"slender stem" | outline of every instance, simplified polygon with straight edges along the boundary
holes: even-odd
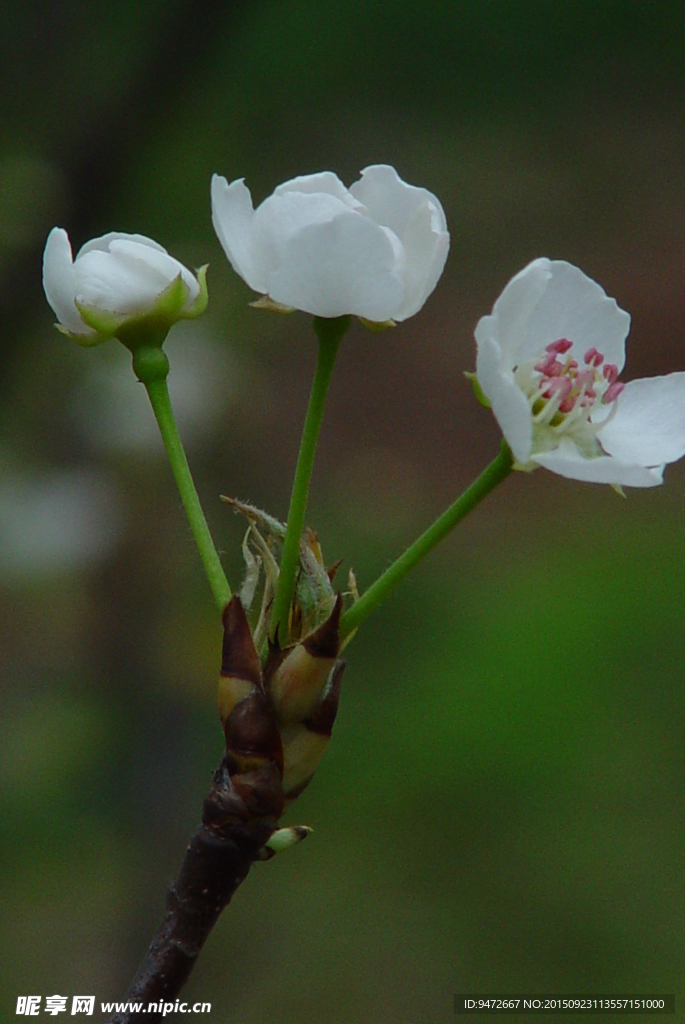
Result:
[[[200,503],[173,414],[166,381],[168,363],[162,349],[140,349],[134,353],[134,371],[145,386],[157,421],[187,517],[217,607],[221,613],[231,598],[231,590],[225,575]]]
[[[440,541],[501,482],[508,476],[512,468],[512,456],[508,445],[503,441],[498,455],[460,497],[386,570],[342,617],[340,627],[340,638],[347,636],[361,624],[405,577]]]
[[[303,431],[292,490],[279,576],[271,617],[273,637],[277,631],[282,646],[288,641],[288,618],[295,588],[296,576],[310,483],[321,422],[330,381],[340,343],[350,324],[350,316],[327,319],[315,316],[313,324],[319,339],[318,358]]]

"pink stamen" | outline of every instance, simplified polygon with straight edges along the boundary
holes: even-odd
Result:
[[[549,344],[545,347],[545,351],[550,352],[548,353],[562,354],[566,353],[572,346],[572,342],[567,339],[563,338]]]
[[[606,380],[612,385],[616,380],[618,376],[619,372],[618,367],[614,364],[607,364],[603,367],[603,375]]]
[[[535,370],[547,376],[559,377],[564,371],[564,367],[562,363],[555,359],[555,355],[551,353],[533,367]]]
[[[590,389],[595,380],[595,376],[593,370],[587,369],[578,373],[575,379],[576,387],[580,389],[584,387]],[[588,389],[587,393],[589,393]]]
[[[610,385],[604,395],[602,400],[604,404],[608,404],[616,400],[625,388],[625,383],[614,381]]]
[[[601,365],[604,360],[604,356],[594,347],[592,347],[584,354],[584,362],[587,364],[597,368]]]
[[[566,377],[555,377],[546,382],[547,389],[544,393],[544,396],[550,398],[557,393],[561,394],[562,399],[565,399],[571,391],[572,385],[570,380]]]

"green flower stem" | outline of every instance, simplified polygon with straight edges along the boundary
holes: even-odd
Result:
[[[513,461],[511,452],[507,444],[503,441],[498,455],[471,485],[371,586],[342,616],[340,628],[341,639],[346,637],[359,626],[422,559],[501,482],[508,476],[512,469]]]
[[[231,590],[225,575],[202,509],[172,411],[166,380],[169,369],[168,359],[162,349],[157,347],[142,347],[135,351],[133,357],[133,367],[137,377],[145,386],[156,418],[193,536],[198,549],[217,608],[221,613],[231,598]]]
[[[309,489],[321,422],[330,381],[340,343],[351,322],[349,315],[336,318],[314,317],[313,325],[319,339],[318,359],[309,401],[294,478],[278,582],[271,615],[272,637],[278,629],[278,637],[282,646],[288,642],[288,619],[294,592]]]

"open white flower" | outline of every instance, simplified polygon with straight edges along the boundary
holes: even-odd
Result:
[[[121,328],[151,317],[169,325],[179,319],[197,316],[205,309],[206,293],[203,272],[198,278],[154,241],[142,235],[111,232],[84,244],[74,261],[68,236],[65,229],[54,227],[48,237],[43,258],[43,283],[46,296],[63,330],[82,344],[95,344],[118,333]]]
[[[661,483],[665,466],[685,455],[685,372],[624,383],[617,381],[625,362],[625,342],[631,319],[600,287],[570,263],[543,259],[534,260],[508,283],[489,316],[482,317],[476,328],[478,384],[491,405],[520,469],[540,465],[571,479],[648,488]]]
[[[348,191],[332,171],[299,177],[278,186],[273,194],[254,211],[250,193],[242,179],[229,183],[215,174],[212,180],[212,213],[214,228],[233,268],[253,290],[262,293],[278,305],[328,318],[352,313],[372,322],[402,321],[418,311],[434,289],[443,270],[449,247],[445,215],[439,200],[427,190],[406,184],[391,166],[377,165],[366,168]]]

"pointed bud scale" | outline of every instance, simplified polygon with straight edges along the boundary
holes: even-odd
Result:
[[[247,773],[231,775],[231,782],[233,791],[246,810],[248,819],[258,817],[272,817],[278,820],[284,812],[284,797],[281,785],[281,776],[278,766],[271,762],[260,769]]]
[[[269,687],[272,702],[280,721],[285,724],[301,723],[311,714],[323,692],[339,651],[339,626],[342,607],[342,596],[338,595],[333,611],[327,620],[301,642],[291,649],[270,678]]]
[[[274,715],[267,698],[263,693],[255,689],[250,696],[244,698],[233,709],[223,725],[226,739],[226,756],[230,766],[230,774],[252,772],[273,762],[282,772],[283,764],[283,751],[281,738]]]
[[[248,822],[251,817],[265,817],[272,816],[277,819],[283,814],[284,800],[281,787],[281,777],[276,765],[272,764],[255,772],[231,776],[226,758],[214,775],[214,781],[209,794],[204,803],[202,817],[203,823],[211,828],[216,827],[222,828],[228,823],[237,821]]]
[[[306,728],[314,734],[330,738],[337,715],[340,697],[342,678],[346,665],[345,661],[341,660],[337,662],[330,676],[322,698],[311,714],[303,723]]]
[[[311,656],[322,658],[336,658],[339,647],[339,628],[343,602],[342,595],[338,593],[332,613],[318,628],[305,638],[302,645]]]
[[[291,802],[301,794],[310,782],[330,742],[330,736],[325,736],[309,731],[303,723],[283,727],[282,734],[284,753],[283,791],[287,802]]]
[[[324,563],[322,549],[316,531],[309,527],[305,527],[303,540],[306,545],[314,556],[319,565],[323,566]]]
[[[343,562],[343,558],[339,559],[329,567],[326,570],[328,577],[331,583],[333,583],[338,570]]]
[[[269,682],[273,677],[289,652],[282,650],[277,636],[272,639],[267,635],[267,652],[263,669],[263,678],[266,682],[266,688],[270,693],[270,686]]]
[[[305,722],[284,727],[282,731],[284,759],[283,780],[283,789],[287,801],[292,801],[303,791],[311,780],[327,748],[338,709],[342,677],[346,662],[339,661],[331,674],[330,681],[323,698]]]
[[[235,594],[226,606],[223,616],[224,635],[222,653],[221,675],[227,677],[237,677],[253,682],[257,687],[261,687],[261,669],[258,655],[255,648],[247,618],[240,598]]]
[[[229,716],[237,704],[256,690],[262,690],[262,683],[259,659],[254,644],[247,619],[240,599],[236,594],[225,608],[223,615],[224,635],[223,639],[222,662],[218,687],[219,714],[224,727]]]

